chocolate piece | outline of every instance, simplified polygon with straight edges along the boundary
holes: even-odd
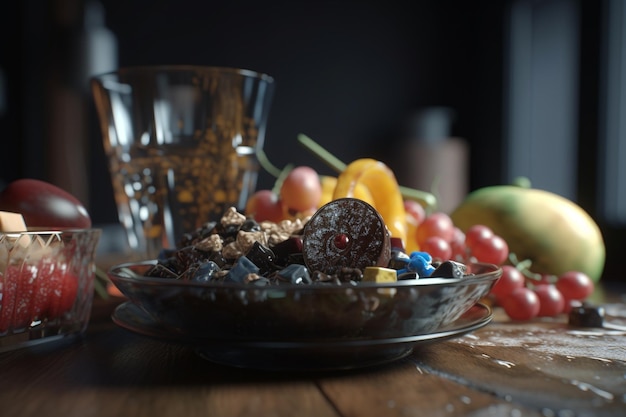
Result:
[[[437,266],[433,272],[431,273],[430,277],[457,278],[462,278],[465,276],[467,268],[464,264],[454,261],[447,260],[443,262]]]
[[[392,248],[391,253],[391,258],[388,267],[398,270],[406,268],[408,263],[410,259],[409,255],[404,252],[396,250]]]
[[[329,202],[318,210],[310,219],[305,226],[303,233],[303,256],[305,264],[311,271],[322,271],[328,274],[335,274],[343,268],[354,268],[362,270],[369,266],[376,266],[387,267],[391,256],[391,246],[389,232],[380,214],[369,204],[361,200],[353,198],[343,198]]]
[[[295,263],[290,261],[291,255],[300,255],[302,251],[302,238],[298,236],[294,236],[277,244],[272,248],[276,258],[276,263],[285,266],[291,263]]]
[[[583,304],[579,306],[572,306],[568,319],[570,325],[578,327],[593,327],[602,328],[604,325],[604,308],[600,306],[594,306],[587,304]]]
[[[256,241],[255,241],[251,249],[246,253],[246,257],[256,265],[259,269],[258,273],[261,275],[265,275],[275,269],[274,266],[274,260],[275,256],[272,250]]]
[[[595,306],[584,301],[582,304],[572,306],[568,319],[568,324],[577,327],[588,327],[601,328],[619,331],[626,332],[626,326],[610,323],[605,321],[605,309],[601,306]]]

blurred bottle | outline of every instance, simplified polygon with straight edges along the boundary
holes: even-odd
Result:
[[[455,114],[452,109],[444,107],[429,107],[416,112],[407,119],[402,136],[400,152],[395,153],[400,160],[398,177],[400,183],[409,187],[429,191],[436,195],[438,199],[438,210],[449,213],[455,209],[469,191],[469,148],[467,142],[461,138],[451,137],[451,129]]]
[[[89,79],[92,75],[117,69],[118,63],[118,49],[116,37],[105,25],[105,12],[102,4],[95,0],[65,2],[55,2],[56,7],[52,19],[56,38],[54,56],[66,57],[70,59],[57,59],[51,66],[48,96],[48,151],[47,156],[50,181],[74,195],[90,209],[90,190],[95,189],[90,184],[90,155],[94,152],[89,113],[91,100]]]
[[[79,80],[85,92],[90,92],[89,78],[94,75],[115,70],[118,68],[118,46],[117,39],[113,32],[105,26],[105,11],[103,5],[98,1],[90,0],[85,3],[83,19],[83,30],[78,39],[78,45],[77,50],[79,54],[78,68],[79,70],[77,80]]]

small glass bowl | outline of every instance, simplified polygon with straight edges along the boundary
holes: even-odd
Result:
[[[101,229],[69,229],[47,230],[32,229],[26,232],[14,233],[0,232],[0,352],[80,335],[85,331],[91,314],[94,292],[95,268],[95,254],[101,233]]]

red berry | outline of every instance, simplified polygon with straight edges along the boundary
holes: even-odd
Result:
[[[537,316],[540,310],[540,303],[539,298],[535,292],[525,286],[514,290],[508,295],[503,298],[500,303],[503,308],[509,317],[514,320],[529,320]]]
[[[435,212],[425,218],[417,228],[416,235],[417,242],[421,248],[428,237],[436,236],[443,238],[445,241],[450,242],[454,236],[454,225],[450,216],[443,212]]]
[[[245,215],[252,217],[257,221],[260,222],[264,221],[279,222],[283,219],[283,208],[281,202],[276,194],[270,190],[265,189],[256,191],[248,200],[245,209]]]
[[[434,261],[445,261],[451,259],[452,251],[450,244],[445,240],[441,237],[437,236],[428,237],[420,248],[424,251],[430,254]]]
[[[521,288],[525,286],[525,278],[521,271],[510,265],[502,265],[502,275],[492,288],[491,292],[496,298],[496,300],[503,298],[518,288]]]
[[[466,231],[465,236],[465,242],[467,247],[471,248],[475,246],[477,242],[489,239],[494,236],[493,231],[487,226],[478,224],[472,226]]]
[[[577,271],[569,271],[559,276],[556,285],[558,289],[563,295],[566,300],[583,300],[593,293],[594,289],[594,283],[585,273]]]
[[[553,317],[563,312],[565,305],[565,299],[559,290],[552,284],[540,284],[535,286],[533,290],[539,298],[540,306],[538,316],[543,317]]]
[[[478,261],[500,265],[505,262],[509,254],[508,246],[504,239],[497,235],[493,235],[490,237],[474,241],[471,246],[468,245],[471,253]]]
[[[426,218],[426,213],[425,209],[421,204],[414,200],[404,200],[404,207],[407,214],[411,215],[417,226]]]

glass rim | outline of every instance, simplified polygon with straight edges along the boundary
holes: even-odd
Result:
[[[344,283],[328,285],[302,284],[283,283],[279,285],[257,286],[253,284],[246,284],[230,282],[203,282],[148,276],[134,271],[133,268],[148,268],[157,264],[157,259],[122,263],[113,265],[106,271],[111,280],[135,285],[152,287],[197,288],[220,291],[255,292],[266,290],[292,292],[332,292],[343,291],[348,289],[356,291],[372,289],[396,288],[394,289],[427,287],[432,288],[469,286],[486,283],[500,279],[502,272],[502,268],[494,264],[477,262],[471,264],[485,269],[471,276],[458,278],[435,277],[435,278],[426,277],[379,283],[371,282],[360,282],[356,285],[349,283]]]
[[[274,83],[274,77],[266,73],[247,69],[228,66],[224,66],[184,64],[167,64],[165,65],[149,65],[123,66],[111,71],[92,75],[90,79],[103,79],[115,75],[128,75],[144,73],[148,74],[152,74],[160,72],[190,72],[213,73],[224,73],[259,79],[269,83]]]
[[[104,231],[98,227],[87,228],[65,227],[50,228],[48,227],[32,227],[25,231],[0,231],[0,236],[6,236],[13,237],[27,235],[38,235],[61,234],[100,234]]]

